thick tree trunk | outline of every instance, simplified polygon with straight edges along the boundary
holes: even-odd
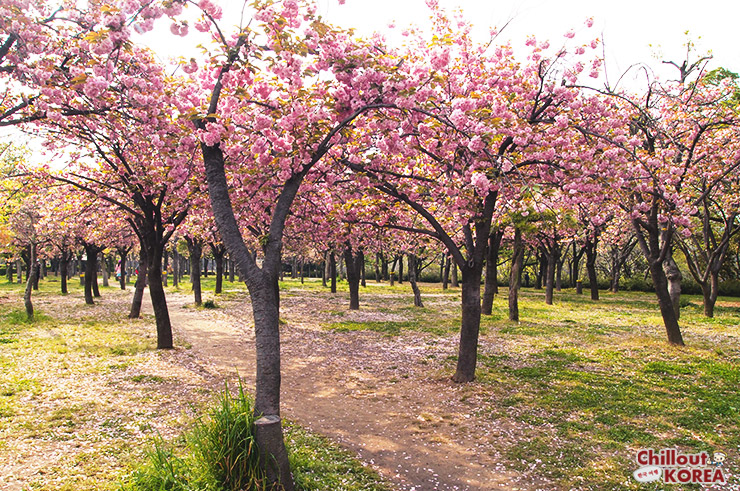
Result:
[[[356,254],[353,253],[352,248],[350,244],[345,244],[344,256],[346,267],[348,284],[350,295],[350,310],[359,310],[359,287],[360,283],[361,251]]]
[[[676,314],[668,287],[668,281],[664,268],[665,260],[671,247],[673,229],[659,224],[657,207],[655,204],[647,221],[633,219],[632,223],[638,242],[649,267],[649,272],[652,278],[669,343],[677,345],[684,345]]]
[[[451,285],[453,288],[457,288],[459,286],[458,277],[458,266],[456,262],[452,260]]]
[[[500,246],[503,235],[503,230],[495,229],[489,238],[486,262],[485,285],[482,306],[482,313],[485,315],[491,315],[492,311],[492,306],[495,295],[498,291],[498,261]]]
[[[509,307],[509,320],[514,321],[519,321],[518,295],[520,287],[522,266],[523,266],[524,252],[521,230],[515,228],[512,261],[509,282],[509,295],[508,299]]]
[[[147,263],[149,291],[156,322],[157,336],[157,349],[173,349],[173,340],[171,324],[166,299],[162,278],[162,257],[164,248],[164,244],[153,243],[148,245],[147,250],[148,265]]]
[[[266,470],[268,481],[279,484],[287,491],[294,491],[294,486],[280,421],[280,387],[281,383],[280,360],[279,311],[279,290],[278,279],[283,229],[290,207],[302,181],[302,177],[291,178],[285,185],[276,204],[269,234],[264,246],[265,256],[262,267],[258,267],[244,244],[231,204],[224,168],[224,158],[219,146],[201,145],[203,154],[211,203],[217,225],[229,252],[237,263],[241,274],[245,275],[252,303],[255,333],[256,357],[256,377],[255,414],[260,417],[256,425],[255,440],[261,456],[262,467]]]
[[[229,266],[230,264],[229,271],[229,282],[233,283],[235,281],[236,267],[236,263],[229,256]]]
[[[711,271],[709,281],[701,285],[702,288],[703,298],[704,315],[710,318],[714,317],[714,311],[719,292],[719,275],[718,271]]]
[[[401,284],[403,283],[404,271],[404,263],[403,259],[404,255],[402,252],[399,256],[398,263],[398,283]]]
[[[215,251],[214,254],[214,258],[216,265],[216,277],[215,294],[221,294],[223,288],[224,266],[224,251]]]
[[[69,258],[66,251],[61,254],[59,267],[61,288],[61,293],[65,295],[68,294],[67,278]]]
[[[481,308],[480,285],[482,274],[483,264],[482,259],[479,264],[467,264],[462,268],[462,316],[457,368],[452,380],[456,382],[469,382],[475,378],[475,370],[477,362],[477,352],[481,315]]]
[[[147,258],[145,250],[141,247],[139,259],[138,272],[134,290],[134,293],[129,318],[139,318],[140,315],[144,291],[147,281]]]
[[[408,257],[409,283],[410,282],[414,296],[414,306],[419,307],[423,307],[420,290],[417,284],[417,275],[416,273],[418,265],[417,264],[417,257],[413,254],[409,254]]]
[[[35,268],[29,266],[29,273],[27,276],[27,281],[24,294],[24,302],[27,318],[30,322],[34,320],[34,309],[32,301],[32,294],[33,286],[36,281],[36,273]],[[29,264],[31,265],[35,264],[37,256],[37,247],[35,243],[31,243],[30,250]]]
[[[191,238],[187,237],[186,240],[188,247],[190,259],[190,279],[194,296],[194,301],[196,306],[202,305],[201,270],[200,272],[201,262],[202,246],[198,239]]]
[[[375,279],[377,283],[380,283],[382,278],[381,279],[380,262],[380,258],[381,254],[376,252],[374,268],[375,270]]]
[[[209,265],[209,262],[207,257],[203,257],[202,259],[203,263],[202,274],[203,277],[207,278],[209,273],[208,269]]]
[[[681,288],[682,274],[678,266],[673,258],[672,250],[669,250],[663,263],[663,266],[668,284],[668,290],[675,313],[676,320],[680,320],[680,304]]]
[[[23,282],[23,272],[22,261],[20,258],[16,260],[17,280],[18,284],[22,284]]]
[[[668,286],[668,280],[662,266],[653,262],[650,266],[650,272],[657,295],[659,306],[666,330],[669,343],[683,346],[684,344],[678,322]]]
[[[599,300],[599,295],[597,275],[595,266],[596,262],[597,240],[588,239],[584,246],[586,257],[587,255],[586,266],[588,275],[592,300]]]
[[[34,277],[33,290],[38,291],[39,289],[39,283],[41,275],[41,267],[39,261],[37,260],[33,265],[34,273]]]
[[[97,248],[91,245],[85,244],[84,246],[87,257],[85,266],[84,289],[85,302],[89,305],[94,304],[94,293],[93,284],[96,276],[97,260]]]

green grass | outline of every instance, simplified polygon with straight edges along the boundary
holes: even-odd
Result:
[[[229,406],[220,405],[221,413],[205,411],[199,420],[192,413],[201,410],[214,392],[198,371],[191,372],[188,364],[182,365],[183,350],[157,351],[153,319],[128,320],[125,306],[132,291],[121,292],[117,285],[100,289],[103,296],[94,306],[84,306],[83,292],[77,280],[69,281],[70,295],[60,297],[58,278],[48,277],[32,295],[37,305],[35,321],[29,323],[22,308],[23,285],[0,283],[0,344],[0,458],[1,462],[18,460],[13,448],[21,441],[35,449],[33,456],[23,460],[31,467],[38,457],[42,470],[29,479],[24,489],[43,491],[69,491],[116,490],[148,459],[160,460],[160,467],[170,465],[173,476],[189,472],[194,460],[177,457],[187,447],[211,463],[193,469],[198,473],[195,490],[223,489],[205,482],[223,481],[235,483],[233,489],[248,488],[245,481],[224,476],[233,475],[234,466],[215,451],[227,448],[222,443],[230,440],[232,449],[244,447],[238,432],[214,431],[211,422],[224,418],[224,412],[252,416],[238,400]],[[380,478],[333,444],[295,425],[290,425],[286,436],[296,467],[296,478],[302,489],[383,489]],[[225,302],[244,293],[247,288],[242,284],[224,282],[226,292],[217,299]],[[50,306],[42,312],[38,307],[63,298],[69,305],[58,313]],[[125,297],[122,310],[110,309],[110,301],[116,294]],[[183,428],[190,428],[190,440],[181,434]],[[241,428],[250,425],[250,419],[244,419]],[[213,473],[219,466],[226,474]]]
[[[168,443],[158,438],[146,453],[147,460],[123,480],[119,491],[193,490],[234,491],[265,490],[264,475],[260,469],[253,429],[254,421],[252,403],[239,382],[238,390],[234,396],[225,389],[206,415],[196,419],[194,425],[176,441]],[[285,431],[286,444],[297,489],[305,491],[384,491],[389,490],[377,474],[362,465],[348,453],[326,439],[311,433],[297,425],[288,422]]]
[[[507,296],[497,296],[492,315],[481,317],[481,346],[496,346],[496,354],[482,353],[479,358],[476,391],[491,402],[475,409],[482,417],[507,420],[518,429],[516,441],[502,444],[508,465],[524,472],[536,467],[535,475],[544,475],[567,489],[577,482],[585,489],[641,489],[631,477],[636,449],[676,447],[686,452],[719,451],[729,454],[727,466],[737,475],[740,451],[740,299],[720,298],[712,320],[703,316],[700,296],[685,295],[680,322],[687,346],[680,348],[668,345],[654,294],[637,292],[602,293],[602,300],[595,302],[570,290],[556,293],[554,306],[545,305],[542,290],[524,289],[520,299],[520,323],[508,322]],[[451,294],[440,298],[439,284],[421,286],[426,308],[414,309],[409,285],[360,289],[361,310],[393,317],[388,321],[354,321],[346,310],[326,311],[330,320],[322,325],[340,336],[355,331],[377,332],[387,336],[406,334],[449,336],[460,330],[459,297]],[[302,287],[293,280],[284,282],[284,291],[295,295],[322,290],[320,283]],[[447,372],[451,374],[457,357],[451,354],[445,363]],[[339,288],[340,302],[347,295]]]

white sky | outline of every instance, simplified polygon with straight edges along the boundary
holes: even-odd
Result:
[[[596,37],[604,41],[608,73],[612,83],[630,66],[639,63],[647,64],[664,77],[674,75],[659,62],[664,60],[680,62],[685,59],[685,42],[690,38],[696,45],[696,56],[712,52],[714,58],[709,68],[721,66],[740,73],[740,38],[737,26],[740,21],[740,2],[733,0],[705,0],[698,2],[677,0],[439,0],[440,5],[449,10],[460,7],[475,26],[475,32],[486,40],[490,27],[502,27],[511,20],[499,38],[502,42],[510,40],[515,47],[522,46],[529,35],[535,35],[538,40],[549,40],[555,46],[565,42],[564,34],[572,28],[577,32],[576,41],[582,44]],[[428,24],[428,11],[424,0],[346,0],[345,5],[339,5],[338,0],[318,0],[319,14],[331,23],[348,28],[355,28],[358,34],[369,34],[375,31],[385,33],[391,41],[404,28],[412,24],[421,27]],[[193,47],[199,42],[196,30],[191,28],[187,38],[176,37],[169,32],[169,21],[161,20],[154,31],[141,39],[165,58],[174,55],[188,58],[200,53]],[[239,0],[214,0],[221,4],[225,14],[222,23],[228,32],[229,22],[238,23],[243,2]],[[594,18],[593,28],[586,29],[584,23],[589,16]],[[392,21],[396,27],[393,31],[387,27]]]
[[[733,0],[577,0],[439,0],[440,5],[448,9],[460,7],[481,35],[487,34],[490,27],[503,27],[509,19],[514,19],[500,35],[500,40],[511,40],[514,46],[523,45],[528,35],[534,35],[540,40],[549,39],[554,46],[564,41],[563,35],[570,29],[575,29],[581,42],[592,37],[600,37],[605,43],[607,64],[610,77],[615,78],[634,63],[647,63],[660,71],[661,60],[681,62],[685,57],[686,31],[697,46],[697,52],[702,55],[711,50],[714,57],[712,67],[721,66],[740,73],[740,39],[738,25],[740,21],[740,2]],[[387,31],[388,22],[394,20],[399,29],[413,22],[421,26],[428,16],[424,0],[347,0],[345,5],[338,5],[337,0],[319,0],[319,13],[338,25],[357,28],[358,32]],[[584,23],[587,17],[594,17],[594,26],[586,31]]]
[[[605,41],[608,73],[612,83],[630,66],[637,63],[647,63],[665,77],[672,75],[659,61],[666,60],[681,62],[685,56],[686,30],[697,46],[697,55],[711,51],[714,57],[709,68],[721,66],[740,73],[740,37],[737,25],[740,21],[740,2],[733,0],[704,0],[700,2],[675,0],[438,0],[447,9],[461,7],[481,36],[487,36],[490,27],[500,27],[513,20],[498,38],[502,41],[511,40],[514,46],[522,46],[528,35],[534,35],[540,40],[549,39],[554,46],[564,42],[563,34],[571,29],[576,29],[579,44],[598,36]],[[386,33],[390,39],[411,23],[423,28],[428,21],[428,10],[423,0],[346,0],[346,5],[339,5],[338,0],[318,0],[319,14],[332,23],[357,30],[358,34],[368,34],[374,31]],[[156,24],[155,30],[138,39],[166,58],[171,56],[196,57],[200,53],[195,46],[203,40],[193,27],[185,38],[172,35],[169,30],[170,21],[163,19]],[[243,0],[214,0],[222,5],[225,13],[223,23],[228,33],[229,23],[238,24]],[[594,17],[594,26],[587,30],[583,24],[588,17]],[[626,78],[626,84],[642,87],[633,79]],[[396,26],[395,31],[387,28],[392,21]]]

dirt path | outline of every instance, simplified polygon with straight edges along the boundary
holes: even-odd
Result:
[[[498,450],[516,440],[516,430],[480,411],[486,402],[474,384],[459,385],[449,382],[449,374],[440,369],[443,360],[455,353],[456,338],[412,333],[389,337],[380,333],[361,331],[333,332],[321,327],[329,312],[341,312],[343,320],[383,320],[383,314],[366,307],[359,312],[347,312],[343,295],[332,297],[309,292],[283,294],[281,316],[287,322],[282,331],[283,375],[283,415],[332,439],[358,454],[362,460],[376,469],[400,490],[511,490],[554,489],[550,483],[538,482],[504,467]],[[183,307],[191,302],[190,296],[180,294],[167,297],[176,336],[189,343],[206,368],[224,376],[237,370],[252,385],[254,369],[254,336],[250,305],[246,297],[226,303],[219,310],[198,310]]]

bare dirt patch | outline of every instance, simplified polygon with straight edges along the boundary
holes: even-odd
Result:
[[[481,411],[493,395],[477,383],[459,385],[449,381],[452,365],[449,358],[456,353],[457,340],[455,335],[440,336],[416,332],[404,332],[391,336],[378,332],[359,331],[335,332],[327,328],[327,323],[338,320],[356,322],[397,322],[406,320],[402,314],[384,312],[394,296],[363,294],[363,310],[349,313],[345,296],[294,290],[283,295],[281,300],[283,371],[282,398],[284,415],[356,452],[362,460],[376,469],[400,490],[427,490],[554,489],[554,484],[505,468],[501,451],[517,442],[518,428],[505,418],[491,418],[487,411]],[[239,372],[251,385],[254,371],[254,336],[250,305],[246,296],[226,302],[218,301],[224,308],[216,310],[198,310],[180,307],[192,301],[188,296],[170,295],[171,311],[176,331],[190,344],[197,357],[207,362],[216,375]],[[440,296],[435,302],[454,304],[454,300]]]

